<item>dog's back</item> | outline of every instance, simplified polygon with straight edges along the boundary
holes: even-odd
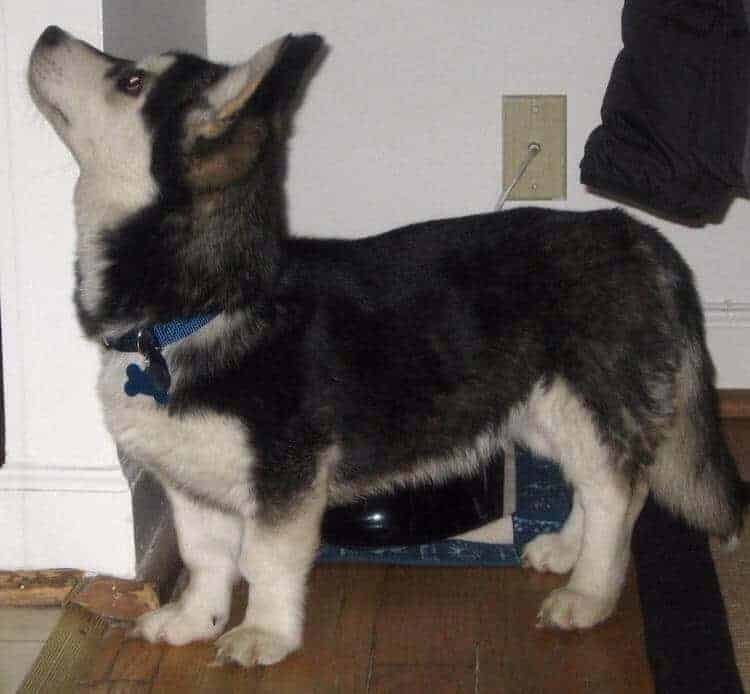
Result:
[[[434,461],[454,449],[465,447],[507,419],[512,410],[529,398],[535,385],[561,379],[593,415],[599,437],[611,448],[611,462],[629,471],[644,470],[661,500],[693,522],[727,538],[742,524],[736,474],[718,427],[712,368],[706,347],[701,309],[691,273],[672,246],[659,234],[617,210],[586,213],[559,212],[533,208],[415,225],[359,241],[289,240],[290,264],[282,282],[282,295],[316,313],[321,344],[312,348],[322,354],[336,354],[340,362],[323,367],[336,373],[328,392],[335,412],[344,413],[355,407],[348,400],[369,403],[365,412],[349,419],[339,415],[332,427],[349,443],[338,473],[342,483],[363,477],[382,484],[389,472],[404,480],[424,460]],[[392,394],[398,393],[398,408],[392,408]]]

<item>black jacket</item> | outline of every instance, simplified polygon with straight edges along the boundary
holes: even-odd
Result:
[[[581,182],[605,194],[615,196],[688,224],[719,220],[733,196],[746,194],[750,180],[750,139],[748,135],[750,99],[750,38],[746,11],[750,11],[750,0],[658,0],[626,0],[622,17],[623,48],[616,59],[602,105],[602,124],[589,135],[581,165]]]

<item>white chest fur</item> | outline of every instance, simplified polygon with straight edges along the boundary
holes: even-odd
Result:
[[[254,505],[250,478],[254,458],[248,430],[236,419],[210,412],[183,415],[169,415],[166,408],[158,406],[153,397],[146,395],[129,396],[124,392],[125,372],[128,365],[134,363],[144,369],[144,361],[141,355],[107,351],[103,353],[98,387],[104,410],[106,423],[123,456],[135,463],[146,467],[165,483],[177,487],[247,516],[252,514]]]

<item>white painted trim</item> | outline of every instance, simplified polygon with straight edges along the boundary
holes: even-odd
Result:
[[[131,499],[128,493],[91,490],[85,491],[3,490],[0,506],[0,527],[9,529],[0,542],[0,570],[39,570],[53,568],[73,568],[126,578],[135,578],[136,566]]]
[[[706,302],[703,307],[705,316],[706,324],[709,327],[750,328],[750,302],[732,299],[728,299],[722,302]]]
[[[5,467],[0,471],[0,492],[7,491],[63,491],[105,493],[129,493],[129,486],[120,468],[79,468],[17,466]]]

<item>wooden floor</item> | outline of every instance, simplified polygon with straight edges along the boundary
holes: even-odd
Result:
[[[413,568],[346,565],[327,565],[314,568],[309,594],[305,647],[277,666],[247,670],[232,666],[212,667],[213,646],[204,643],[175,648],[124,639],[124,629],[112,627],[97,640],[94,658],[78,678],[75,690],[99,694],[177,692],[259,692],[267,694],[334,692],[346,693],[515,693],[554,692],[558,694],[648,692],[653,690],[643,647],[643,631],[635,581],[631,575],[616,615],[604,625],[584,633],[563,633],[537,630],[534,625],[538,606],[549,591],[565,582],[563,577],[536,574],[518,569]],[[745,478],[750,478],[750,420],[727,422],[730,443],[741,464]],[[244,594],[237,592],[234,608],[237,622],[244,603]]]
[[[577,694],[581,692],[651,692],[649,671],[643,656],[641,617],[632,580],[617,616],[595,631],[567,634],[537,630],[533,623],[541,599],[562,580],[512,569],[411,569],[392,566],[317,566],[312,575],[305,648],[277,666],[247,670],[233,666],[212,667],[213,649],[209,643],[175,648],[124,639],[124,629],[114,627],[97,640],[96,655],[77,678],[76,691],[100,694],[163,692],[259,692],[264,694],[351,693],[397,693],[549,692]],[[241,608],[245,597],[238,593],[236,607]]]

